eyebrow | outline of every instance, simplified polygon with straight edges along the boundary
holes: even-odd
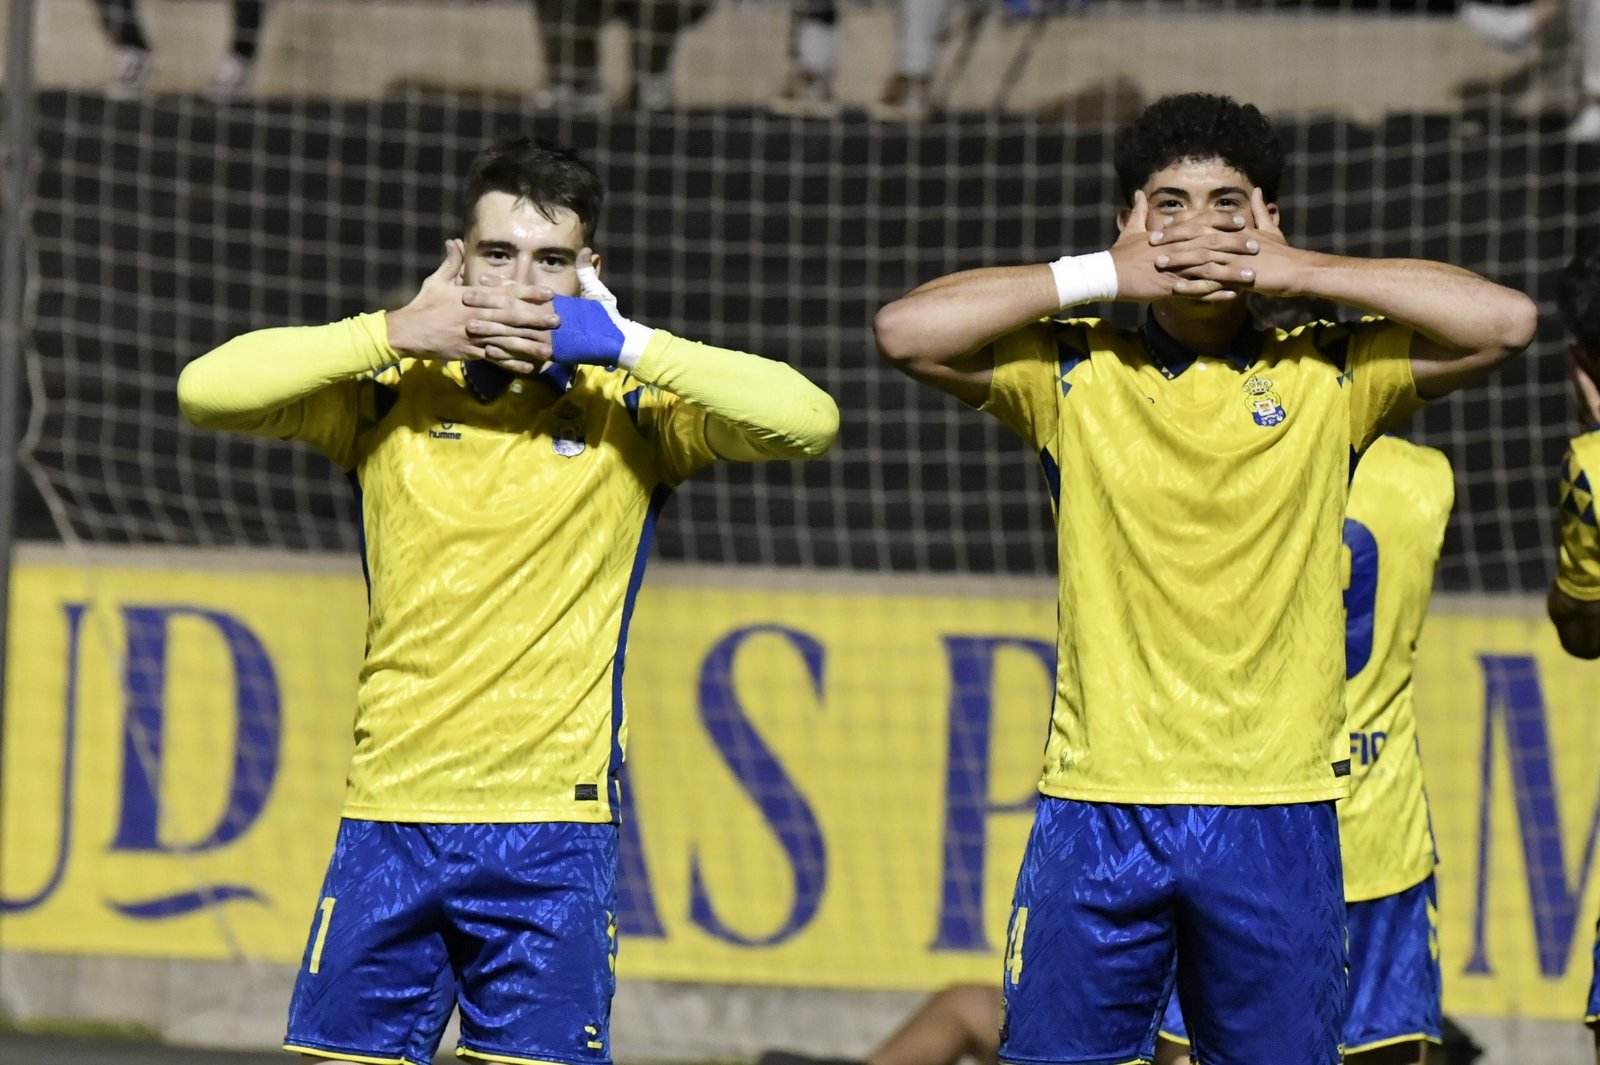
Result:
[[[1241,187],[1233,186],[1221,186],[1210,191],[1207,198],[1213,198],[1225,195],[1233,195],[1241,198],[1248,199],[1249,195],[1247,191]],[[1187,200],[1189,199],[1189,194],[1186,190],[1175,187],[1159,187],[1151,195],[1152,199],[1164,196],[1171,196]]]

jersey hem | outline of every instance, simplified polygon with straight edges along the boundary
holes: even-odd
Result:
[[[1144,1057],[1127,1058],[1121,1057],[1103,1058],[1044,1059],[1024,1057],[1000,1057],[998,1065],[1151,1065],[1152,1059]]]
[[[611,1065],[611,1059],[607,1057],[602,1059],[589,1059],[581,1062],[576,1059],[566,1059],[555,1057],[526,1057],[476,1049],[459,1044],[454,1052],[456,1057],[461,1058],[510,1065]]]
[[[1375,1050],[1410,1042],[1425,1042],[1443,1046],[1442,1034],[1423,1032],[1414,1032],[1406,1034],[1375,1041],[1345,1046],[1344,1053],[1347,1055]]]
[[[1401,894],[1427,882],[1436,872],[1436,866],[1431,863],[1425,872],[1415,878],[1396,882],[1397,886],[1384,890],[1372,890],[1364,889],[1357,891],[1351,891],[1347,880],[1346,885],[1345,902],[1349,904],[1375,901]],[[1392,881],[1382,881],[1381,884],[1387,885]]]
[[[608,804],[601,804],[602,809],[586,809],[570,806],[555,808],[545,807],[517,810],[406,808],[371,805],[346,805],[340,813],[343,819],[393,823],[467,824],[574,823],[597,824],[615,823],[616,819]]]
[[[1126,791],[1117,789],[1040,784],[1038,791],[1043,795],[1064,800],[1143,806],[1185,805],[1246,806],[1289,805],[1338,800],[1347,797],[1347,790],[1342,780],[1313,788],[1305,786],[1264,790],[1259,792],[1242,792],[1235,789],[1226,794],[1215,794],[1209,790],[1183,791]]]
[[[280,1047],[285,1051],[302,1054],[306,1054],[329,1059],[341,1059],[373,1065],[416,1065],[412,1060],[404,1057],[380,1057],[347,1050],[317,1047],[296,1043],[284,1042]]]

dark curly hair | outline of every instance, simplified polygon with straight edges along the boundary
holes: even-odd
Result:
[[[1562,272],[1557,295],[1557,301],[1562,324],[1590,356],[1600,357],[1600,242],[1578,251]]]
[[[1276,201],[1285,160],[1284,146],[1267,118],[1254,105],[1241,104],[1227,96],[1199,93],[1164,96],[1146,108],[1135,121],[1117,133],[1114,149],[1114,167],[1125,200],[1131,203],[1133,196],[1155,173],[1184,160],[1222,159],[1260,188],[1267,203]]]
[[[596,171],[572,151],[535,137],[523,136],[495,141],[477,154],[469,169],[461,201],[462,234],[469,232],[475,223],[476,207],[483,196],[491,192],[503,192],[530,203],[549,219],[561,207],[572,211],[581,221],[586,241],[593,239],[604,197],[603,185]]]

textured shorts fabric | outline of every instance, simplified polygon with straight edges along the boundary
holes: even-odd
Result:
[[[341,823],[292,997],[285,1049],[370,1062],[430,1065],[452,1009],[460,1006],[460,1055],[481,1060],[609,1065],[609,1007],[614,990],[616,825],[570,823],[484,824],[416,824],[347,820]]]
[[[1001,1061],[1015,1065],[1118,1065],[1151,1060],[1161,1018],[1175,988],[1190,1008],[1196,1044],[1208,1065],[1259,1065],[1291,1061],[1301,1065],[1338,1065],[1346,994],[1345,917],[1336,815],[1332,802],[1253,807],[1120,805],[1042,798],[1017,881],[1005,958]]]
[[[1347,1054],[1413,1041],[1441,1042],[1442,1030],[1442,977],[1438,951],[1436,885],[1433,877],[1394,895],[1346,904],[1349,945],[1349,992],[1342,1034]],[[1186,1025],[1176,996],[1169,1003],[1161,1028],[1162,1037],[1176,1042],[1189,1043]]]

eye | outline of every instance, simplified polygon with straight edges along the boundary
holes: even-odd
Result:
[[[503,250],[492,250],[485,253],[483,257],[488,262],[494,264],[501,264],[510,261],[511,257],[509,253]]]
[[[1221,198],[1216,201],[1216,206],[1221,209],[1232,210],[1237,209],[1243,206],[1242,201],[1235,197],[1230,196]]]
[[[552,255],[541,258],[541,265],[550,270],[557,271],[567,268],[572,265],[570,261],[561,256]]]
[[[1167,198],[1157,201],[1156,205],[1159,211],[1170,211],[1181,210],[1183,207],[1183,202],[1174,198]]]

